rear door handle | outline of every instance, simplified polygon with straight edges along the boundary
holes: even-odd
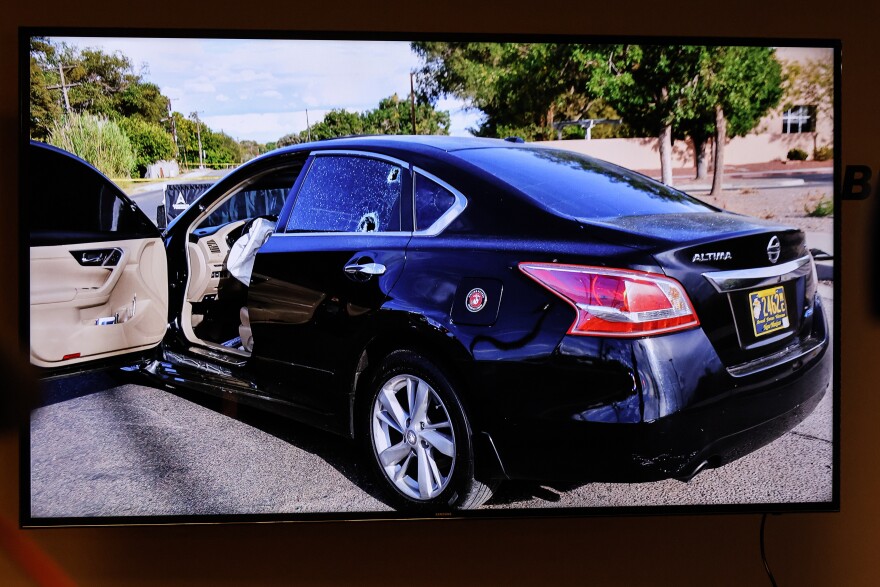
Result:
[[[386,267],[379,263],[367,263],[363,264],[353,264],[345,266],[344,270],[346,274],[353,275],[363,275],[367,276],[382,275],[386,272]]]

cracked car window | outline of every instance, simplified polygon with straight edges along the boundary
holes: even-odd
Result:
[[[388,162],[363,157],[341,156],[320,156],[314,160],[302,185],[287,225],[287,232],[387,232],[400,230],[400,200],[403,173],[401,167]]]
[[[424,230],[429,228],[455,203],[455,196],[448,190],[428,178],[421,175],[415,175],[416,186],[415,201],[417,230]]]

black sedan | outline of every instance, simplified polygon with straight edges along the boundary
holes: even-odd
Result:
[[[690,477],[706,467],[720,466],[772,441],[804,419],[822,398],[831,376],[829,336],[812,258],[800,230],[719,210],[638,174],[574,153],[497,140],[441,137],[369,137],[339,139],[284,148],[247,163],[218,182],[160,233],[121,191],[87,164],[57,149],[33,143],[25,154],[24,190],[30,206],[30,361],[55,376],[113,364],[133,365],[162,384],[191,388],[254,405],[357,440],[389,499],[399,508],[435,509],[479,507],[502,479],[638,481]]]

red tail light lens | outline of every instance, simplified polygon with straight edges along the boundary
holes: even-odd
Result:
[[[577,312],[577,317],[568,334],[621,337],[637,337],[667,333],[699,326],[699,321],[684,288],[675,280],[663,275],[639,271],[586,266],[543,263],[519,263],[520,270],[540,284],[571,304]]]

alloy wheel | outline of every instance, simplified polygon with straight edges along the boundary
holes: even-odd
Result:
[[[371,414],[371,431],[374,451],[380,467],[391,483],[408,498],[419,501],[428,501],[440,495],[448,485],[454,472],[456,452],[455,432],[447,409],[437,392],[424,380],[414,375],[405,374],[395,376],[382,385],[375,398]]]

